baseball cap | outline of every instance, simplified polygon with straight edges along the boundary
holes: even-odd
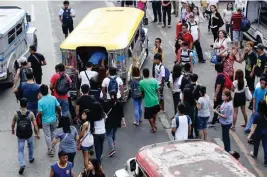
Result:
[[[267,48],[261,43],[260,43],[258,44],[256,45],[258,46],[254,46],[255,49],[259,49],[263,50]]]
[[[18,61],[20,62],[18,63],[23,63],[27,62],[27,58],[25,57],[20,57]]]
[[[181,3],[187,3],[187,0],[181,0]]]

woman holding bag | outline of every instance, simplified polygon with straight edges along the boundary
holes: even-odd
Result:
[[[87,108],[82,114],[81,118],[82,120],[81,130],[78,142],[79,142],[77,148],[78,150],[82,150],[83,157],[84,161],[84,168],[86,168],[90,159],[90,152],[92,152],[92,150],[94,143],[94,139],[92,134],[94,133],[94,125],[93,121],[91,121],[89,116],[88,116],[90,111]]]
[[[123,107],[121,103],[121,102],[118,101],[116,97],[117,93],[115,92],[111,92],[110,94],[111,100],[108,102],[104,103],[104,111],[106,112],[107,116],[105,124],[107,140],[108,140],[108,144],[110,149],[108,156],[111,157],[116,153],[115,148],[115,137],[117,129],[121,127],[121,123],[124,117]]]
[[[242,70],[240,69],[238,69],[235,73],[235,80],[233,83],[234,98],[233,99],[234,112],[233,117],[233,123],[231,129],[233,131],[235,131],[235,127],[237,119],[238,113],[238,108],[241,107],[241,109],[244,119],[245,123],[241,125],[241,127],[245,127],[247,122],[247,115],[245,107],[247,98],[246,97],[247,82],[245,78],[244,80],[244,74]]]

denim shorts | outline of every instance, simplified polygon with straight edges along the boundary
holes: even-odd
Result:
[[[209,118],[210,117],[199,117],[198,115],[197,120],[197,130],[200,130],[198,131],[207,129],[207,125]]]
[[[81,150],[84,151],[92,151],[93,147],[94,146],[88,147],[81,146]]]

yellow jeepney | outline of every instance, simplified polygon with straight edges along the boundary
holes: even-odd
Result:
[[[123,80],[124,86],[124,97],[127,98],[130,90],[131,74],[131,69],[133,65],[141,67],[148,54],[148,46],[147,29],[142,26],[142,21],[144,17],[144,12],[136,8],[124,7],[109,7],[105,8],[100,8],[92,10],[82,20],[69,36],[64,40],[60,47],[62,54],[62,61],[66,68],[66,72],[70,75],[73,82],[71,88],[70,95],[75,97],[79,88],[77,69],[79,72],[85,69],[85,64],[90,60],[97,62],[98,60],[94,58],[96,53],[101,53],[104,58],[104,62],[92,63],[96,65],[104,65],[108,70],[108,67],[117,67],[118,75]]]

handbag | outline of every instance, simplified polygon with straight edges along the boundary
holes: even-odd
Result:
[[[245,94],[247,101],[251,101],[252,99],[252,95],[248,87],[246,86],[245,90]]]

